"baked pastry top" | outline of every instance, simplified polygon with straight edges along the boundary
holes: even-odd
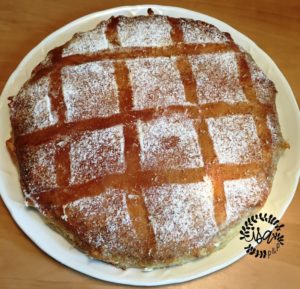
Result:
[[[10,98],[12,138],[8,143],[9,150],[15,153],[26,204],[37,209],[46,221],[89,256],[125,268],[130,267],[153,268],[179,264],[211,253],[229,240],[230,230],[244,217],[262,207],[269,194],[280,154],[287,146],[281,135],[275,104],[276,88],[249,55],[233,42],[231,36],[204,22],[156,15],[149,11],[149,15],[128,18],[121,16],[101,22],[94,30],[75,34],[69,42],[50,51],[44,61],[35,68],[30,79],[25,83],[17,95]]]

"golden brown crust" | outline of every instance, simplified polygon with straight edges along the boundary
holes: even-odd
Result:
[[[33,70],[32,76],[10,103],[14,142],[8,141],[7,145],[10,152],[16,151],[22,188],[27,204],[36,208],[48,223],[68,239],[78,248],[90,256],[123,268],[131,267],[154,268],[180,264],[211,253],[228,242],[230,233],[245,216],[262,207],[270,192],[273,178],[280,155],[287,146],[281,135],[275,104],[276,89],[274,85],[257,66],[252,58],[234,43],[231,36],[204,22],[156,15],[129,17],[119,16],[100,23],[94,30],[77,34],[66,44],[49,52],[47,58]]]

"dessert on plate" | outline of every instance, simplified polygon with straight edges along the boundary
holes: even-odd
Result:
[[[6,143],[19,168],[21,186],[27,206],[34,207],[49,224],[88,256],[122,267],[157,268],[184,263],[209,254],[225,245],[236,232],[239,222],[262,207],[271,191],[272,182],[280,155],[288,145],[282,138],[275,105],[276,89],[249,54],[236,44],[228,33],[221,32],[218,28],[202,21],[156,15],[150,9],[147,16],[126,17],[118,16],[99,23],[93,30],[75,34],[67,43],[50,51],[44,61],[33,70],[31,78],[24,84],[17,95],[11,97],[9,105],[13,137]]]

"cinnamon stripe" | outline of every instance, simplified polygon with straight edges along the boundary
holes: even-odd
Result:
[[[224,191],[223,182],[217,169],[213,166],[211,166],[217,162],[217,157],[214,150],[213,143],[209,134],[207,126],[204,117],[199,109],[198,119],[195,120],[195,128],[198,134],[198,138],[205,166],[206,172],[212,181],[214,194],[214,211],[216,222],[220,226],[226,219],[226,214],[225,205],[226,199]],[[197,85],[193,74],[191,65],[187,57],[177,57],[177,67],[180,72],[182,82],[184,86],[187,101],[198,105],[198,100],[196,87]],[[180,27],[180,23],[178,19],[169,18],[169,22],[172,28],[171,33],[172,38],[175,43],[183,41],[183,34]]]
[[[141,170],[140,161],[140,145],[138,137],[138,133],[135,120],[131,119],[123,122],[124,126],[124,133],[125,149],[124,147],[125,160],[127,167],[125,174],[126,178],[122,188],[126,187],[127,196],[126,201],[129,214],[136,233],[141,245],[141,254],[146,258],[151,258],[149,252],[154,252],[156,245],[154,231],[149,219],[149,214],[142,195],[141,183],[137,175]],[[120,111],[122,115],[127,115],[133,108],[133,99],[132,90],[129,78],[129,71],[124,60],[119,60],[114,63],[115,71],[115,77],[119,93],[119,101]],[[111,23],[108,27],[106,35],[111,44],[115,45],[119,45],[117,31],[118,20],[114,17]],[[130,198],[131,195],[136,195],[134,199]]]

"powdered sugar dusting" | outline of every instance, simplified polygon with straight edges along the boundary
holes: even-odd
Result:
[[[193,120],[186,118],[184,115],[176,114],[168,117],[164,116],[154,120],[147,122],[138,121],[138,129],[141,148],[141,162],[143,169],[158,168],[164,169],[173,168],[179,169],[186,168],[194,168],[203,166],[203,161],[196,132],[193,124]]]
[[[49,68],[52,63],[52,57],[53,55],[50,51],[45,58],[40,64],[41,66],[47,68],[48,66]]]
[[[178,69],[176,67],[176,61],[175,57],[167,58],[169,57],[160,57],[156,58],[145,58],[130,60],[126,61],[130,72],[130,78],[133,91],[134,103],[134,109],[139,109],[155,107],[164,107],[166,106],[185,103],[185,96],[184,87],[182,83]]]
[[[56,180],[56,172],[55,159],[56,149],[54,143],[47,143],[49,144],[44,144],[37,147],[29,147],[24,151],[23,151],[21,156],[22,160],[20,164],[24,179],[22,183],[26,184],[25,189],[25,194],[34,194],[49,190],[57,187]]]
[[[253,177],[251,178],[235,180],[229,180],[224,182],[224,187],[226,198],[226,202],[227,222],[230,223],[238,219],[244,212],[250,208],[255,206],[264,199],[265,195],[269,190],[268,186],[266,182],[258,182],[256,178]]]
[[[200,104],[213,103],[222,101],[230,104],[234,104],[240,102],[245,102],[247,101],[239,81],[238,69],[234,52],[227,52],[225,53],[217,53],[205,54],[193,56],[189,56],[189,60],[191,64],[197,86],[197,94]]]
[[[17,122],[16,124],[18,132],[21,134],[30,133],[43,128],[53,125],[57,122],[57,115],[51,111],[51,105],[49,97],[49,91],[50,81],[48,75],[40,79],[36,82],[32,84],[28,83],[22,88],[18,95],[14,97],[14,105],[11,110],[12,116]]]
[[[124,147],[123,126],[119,125],[110,128],[84,133],[78,141],[74,141],[71,145],[70,153],[71,167],[71,177],[70,181],[72,184],[85,182],[107,174],[120,173],[124,173],[126,167],[124,157]]]
[[[150,220],[153,226],[157,245],[158,254],[165,256],[170,254],[172,256],[185,252],[194,247],[198,248],[207,244],[218,231],[214,216],[212,182],[206,177],[204,182],[189,184],[168,184],[158,187],[154,187],[144,190],[145,202],[150,214]]]
[[[268,104],[274,101],[274,96],[276,91],[273,83],[267,77],[264,73],[256,64],[253,60],[250,55],[246,54],[246,59],[250,70],[251,76],[252,81],[255,89],[258,100],[262,103],[264,103]]]
[[[118,33],[122,47],[139,47],[162,46],[171,45],[172,41],[170,33],[172,28],[168,22],[167,17],[149,17],[139,16],[141,17],[136,17],[133,22],[130,18],[120,17],[118,27]]]
[[[108,188],[106,191],[95,197],[86,197],[75,201],[64,206],[64,214],[61,219],[67,220],[73,224],[77,234],[87,243],[96,248],[100,247],[104,254],[124,253],[135,254],[137,242],[136,237],[136,233],[130,218],[126,202],[126,192],[112,188]]]
[[[279,145],[281,141],[282,137],[281,136],[280,128],[278,120],[272,115],[267,115],[267,125],[271,133],[272,140],[272,144],[274,148],[275,147]]]
[[[228,39],[224,33],[223,33],[218,29],[216,27],[206,23],[199,21],[195,21],[187,19],[180,19],[181,27],[183,32],[184,42],[187,43],[200,43],[198,44],[207,43],[224,43],[228,41]]]
[[[106,25],[107,27],[106,22],[101,22],[96,28],[90,31],[80,33],[76,34],[74,39],[71,40],[67,46],[63,49],[62,53],[62,57],[70,56],[76,54],[89,54],[97,52],[108,48],[108,42],[105,35]]]
[[[212,138],[214,147],[220,163],[249,163],[261,159],[261,151],[260,142],[257,133],[254,118],[250,115],[235,115],[231,116],[227,116],[216,118],[205,119],[208,125],[209,132]]]
[[[67,66],[62,69],[62,87],[67,110],[67,114],[66,116],[68,121],[73,121],[83,119],[87,119],[95,117],[103,117],[118,113],[119,109],[118,90],[114,75],[114,67],[112,61],[97,61],[99,62],[88,63],[75,66]]]

